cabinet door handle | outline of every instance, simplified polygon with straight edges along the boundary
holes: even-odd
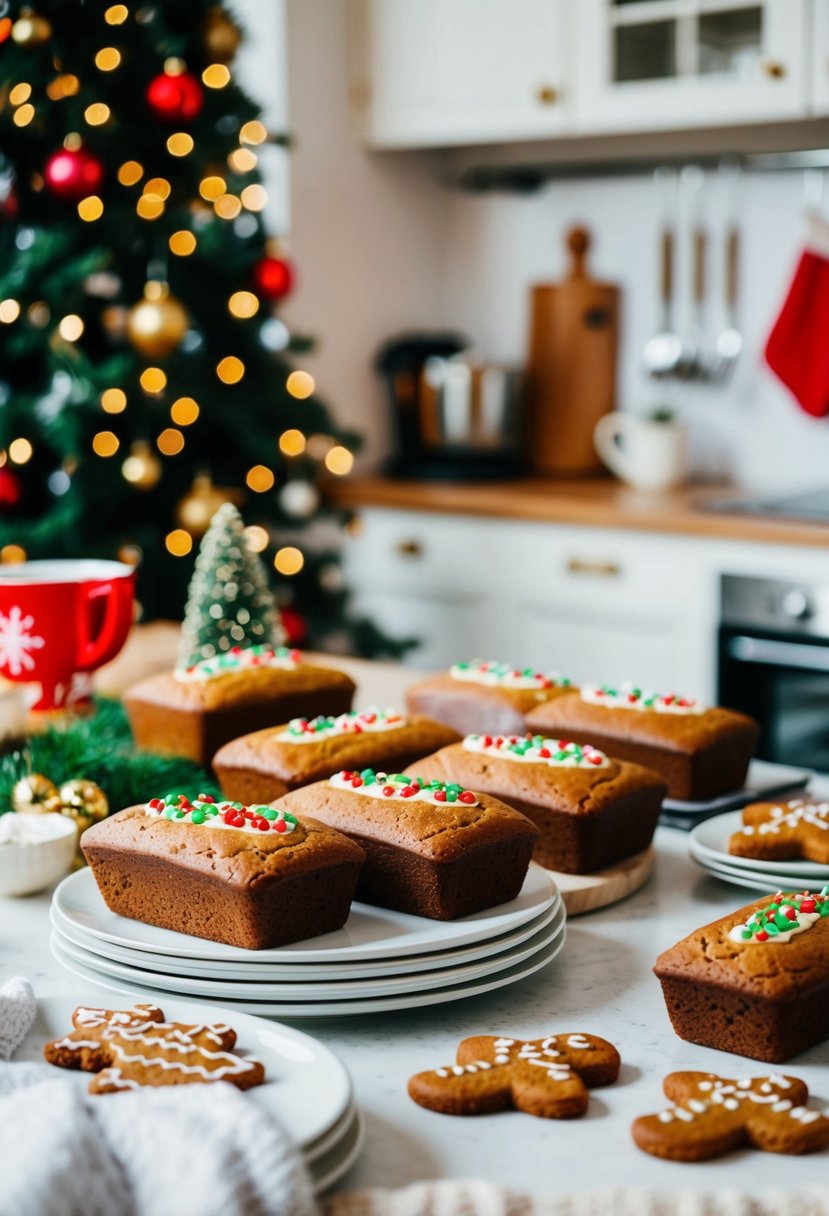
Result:
[[[611,561],[604,561],[571,557],[566,564],[566,569],[568,573],[576,575],[583,575],[603,577],[619,577],[622,573],[622,568],[618,563]]]
[[[401,541],[397,543],[396,550],[399,556],[413,559],[422,557],[424,552],[423,545],[418,540],[410,539],[412,540]]]
[[[537,102],[543,105],[551,105],[556,104],[559,98],[559,92],[554,86],[547,84],[538,87],[535,94]]]
[[[761,62],[762,71],[769,77],[775,79],[782,79],[786,74],[786,66],[780,61],[770,59],[766,59]]]

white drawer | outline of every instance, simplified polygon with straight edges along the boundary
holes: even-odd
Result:
[[[390,590],[405,588],[436,593],[474,594],[485,589],[492,576],[491,530],[502,526],[499,521],[460,518],[451,516],[410,512],[370,510],[359,513],[355,530],[349,536],[343,553],[348,580],[356,589],[371,588]]]

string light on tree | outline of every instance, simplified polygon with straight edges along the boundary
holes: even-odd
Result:
[[[288,376],[286,380],[286,388],[290,395],[300,400],[306,399],[312,395],[315,389],[315,382],[313,376],[305,370],[294,370]]]
[[[23,465],[29,462],[33,454],[33,445],[26,437],[20,437],[15,439],[9,444],[8,451],[8,456],[12,463],[19,465]]]
[[[266,529],[259,525],[250,525],[244,528],[244,535],[248,545],[251,550],[256,553],[264,552],[268,546],[270,538]]]
[[[228,166],[235,172],[240,174],[249,172],[256,168],[258,163],[258,158],[256,154],[247,147],[241,147],[234,150],[228,157]]]
[[[95,454],[102,458],[110,458],[116,454],[120,446],[120,442],[117,436],[111,431],[100,431],[95,434],[92,441],[92,447]]]
[[[301,431],[294,428],[290,428],[282,433],[279,439],[279,447],[281,452],[285,455],[291,457],[295,457],[300,455],[305,451],[306,443],[305,437]]]
[[[260,184],[254,183],[243,188],[240,196],[242,205],[248,210],[252,212],[261,212],[265,207],[268,200],[268,196],[264,187]]]
[[[147,393],[153,395],[161,394],[168,383],[166,375],[162,369],[157,367],[147,367],[141,374],[139,382],[143,390]]]
[[[116,4],[109,7],[105,10],[104,17],[105,21],[111,25],[119,25],[125,22],[129,14],[127,6],[123,4]]]
[[[21,310],[19,302],[15,299],[11,298],[7,298],[0,302],[0,322],[7,324],[12,324],[19,318]]]
[[[62,318],[58,326],[58,331],[61,337],[68,342],[77,342],[83,334],[84,330],[84,323],[81,317],[76,314],[68,314]]]
[[[224,88],[230,82],[231,76],[230,72],[225,64],[215,63],[208,66],[203,70],[201,78],[204,85],[209,88],[216,90]]]
[[[115,414],[119,414],[125,410],[127,403],[127,399],[126,395],[122,389],[115,387],[107,388],[101,395],[100,400],[101,407],[106,413]]]
[[[104,210],[104,205],[102,201],[98,196],[93,194],[81,200],[78,204],[77,208],[79,216],[84,222],[94,222],[102,217]]]
[[[245,366],[241,359],[235,356],[226,356],[220,360],[216,367],[216,373],[219,379],[224,383],[229,385],[233,385],[241,381],[245,374]]]
[[[251,491],[258,493],[265,493],[273,488],[275,481],[275,477],[273,471],[266,466],[260,464],[254,466],[248,470],[246,477],[246,484]]]
[[[168,137],[166,146],[171,155],[179,158],[187,156],[194,149],[194,140],[187,132],[177,132],[172,134]]]
[[[246,319],[254,316],[259,311],[260,301],[256,295],[247,291],[239,291],[232,294],[228,301],[228,310],[235,318]]]
[[[130,160],[123,163],[120,167],[117,174],[119,183],[124,186],[132,186],[138,183],[143,176],[144,172],[143,166],[138,161]]]
[[[170,554],[177,557],[182,557],[189,554],[193,546],[193,540],[190,534],[184,529],[176,529],[168,533],[165,539],[165,546]]]
[[[304,556],[299,548],[293,546],[286,546],[278,550],[274,558],[274,566],[279,574],[290,577],[298,574],[304,566]]]
[[[177,399],[173,404],[170,411],[171,419],[177,426],[186,426],[194,424],[199,416],[200,408],[197,402],[191,397],[185,396]]]
[[[199,192],[202,198],[210,202],[214,202],[220,198],[226,191],[226,184],[224,178],[217,175],[208,175],[199,182]]]
[[[256,146],[264,142],[268,137],[267,129],[261,121],[257,120],[251,120],[243,124],[239,134],[239,140],[241,144],[244,144]]]
[[[85,121],[91,126],[100,126],[108,122],[111,116],[111,112],[109,106],[104,103],[98,102],[90,105],[85,109],[84,114]]]
[[[197,241],[195,235],[188,230],[179,230],[170,235],[168,246],[171,252],[177,256],[185,257],[191,255],[195,250],[197,246]]]
[[[165,456],[171,456],[178,455],[183,449],[185,445],[184,435],[178,429],[170,427],[163,430],[158,436],[156,441],[159,451]]]

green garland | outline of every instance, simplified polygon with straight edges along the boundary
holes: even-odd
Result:
[[[41,773],[57,785],[74,778],[84,777],[97,783],[105,792],[113,812],[174,790],[195,798],[198,793],[220,794],[218,785],[198,766],[184,758],[140,751],[135,748],[125,711],[118,701],[98,698],[93,713],[70,717],[29,738],[23,748],[0,757],[0,815],[11,810],[11,793],[17,781],[32,772]]]

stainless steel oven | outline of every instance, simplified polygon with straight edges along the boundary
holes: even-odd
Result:
[[[758,720],[762,727],[759,755],[763,759],[829,772],[829,576],[826,584],[793,583],[726,574],[721,581],[721,621],[719,639],[718,703],[746,712]]]

